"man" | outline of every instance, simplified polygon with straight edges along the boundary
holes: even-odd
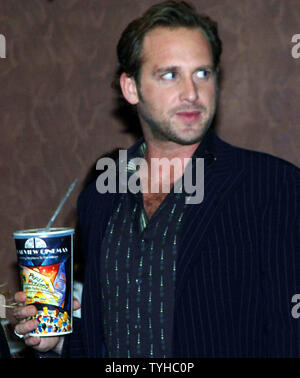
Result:
[[[152,7],[140,18],[132,22],[123,33],[118,46],[120,88],[127,102],[135,107],[140,118],[144,138],[128,150],[127,181],[138,174],[143,192],[98,193],[95,181],[81,194],[78,206],[82,242],[86,255],[86,264],[81,323],[74,325],[74,333],[64,338],[30,338],[26,334],[37,326],[36,321],[25,321],[26,316],[35,314],[35,306],[19,307],[15,316],[20,320],[15,329],[20,336],[25,335],[26,342],[41,352],[53,350],[65,356],[86,357],[298,357],[300,353],[299,322],[291,315],[293,295],[300,292],[299,233],[299,170],[290,164],[266,154],[253,152],[234,147],[220,140],[210,128],[216,109],[221,45],[215,24],[184,2],[167,1]],[[175,188],[182,175],[186,178],[188,166],[194,175],[199,173],[198,159],[204,159],[204,199],[199,203],[188,203],[193,197],[184,187],[180,194]],[[153,169],[155,158],[170,161],[176,157],[182,164],[164,176],[159,166]],[[144,158],[147,164],[139,169],[130,163],[137,158]],[[25,299],[24,293],[16,293],[16,299],[22,304]],[[172,189],[167,194],[163,189],[169,179]],[[153,182],[160,190],[151,192]],[[123,165],[119,162],[120,172]]]

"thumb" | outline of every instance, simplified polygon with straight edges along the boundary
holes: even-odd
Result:
[[[73,302],[73,309],[74,311],[78,310],[81,306],[80,302],[76,299],[74,297]]]

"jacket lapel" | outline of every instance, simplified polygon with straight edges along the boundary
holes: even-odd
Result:
[[[204,244],[205,237],[219,212],[226,199],[233,191],[245,175],[242,166],[237,167],[237,162],[235,158],[235,148],[222,141],[214,134],[215,161],[209,164],[205,159],[204,178],[204,198],[201,204],[191,204],[187,206],[187,210],[184,217],[179,245],[177,261],[177,276],[175,297],[177,300],[188,277],[188,272],[201,256],[201,248]]]

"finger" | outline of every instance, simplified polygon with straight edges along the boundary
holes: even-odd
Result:
[[[33,305],[28,305],[30,306],[25,306],[19,307],[21,306],[16,307],[13,312],[14,315],[17,320],[22,320],[32,316],[36,315],[37,311],[36,307]]]
[[[27,336],[27,337],[25,336],[24,338],[26,345],[33,347],[34,346],[38,346],[40,344],[41,340],[41,338],[39,337],[33,337]]]
[[[14,297],[16,302],[21,303],[19,304],[25,303],[25,301],[27,297],[26,293],[24,292],[23,292],[19,291],[21,292],[16,292]]]
[[[22,323],[18,323],[15,327],[15,331],[18,335],[22,335],[24,336],[29,333],[36,329],[38,327],[38,323],[37,320],[33,319]]]
[[[80,302],[76,299],[74,297],[73,302],[73,307],[74,311],[79,309],[81,306]]]

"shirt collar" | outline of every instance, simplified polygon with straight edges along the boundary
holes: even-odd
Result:
[[[207,159],[208,164],[216,159],[215,154],[215,150],[213,140],[214,132],[210,127],[204,136],[202,141],[197,148],[192,156],[192,160],[198,158],[202,158]],[[127,173],[134,173],[136,170],[136,165],[130,161],[134,158],[143,158],[145,154],[146,148],[146,143],[144,138],[140,138],[135,145],[133,145],[128,151]]]

